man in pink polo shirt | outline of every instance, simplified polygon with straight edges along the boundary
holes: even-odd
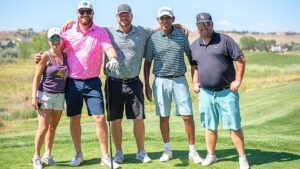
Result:
[[[67,116],[71,117],[70,123],[70,129],[76,153],[76,154],[70,163],[71,166],[79,166],[83,161],[83,157],[81,147],[81,127],[80,123],[83,100],[84,98],[89,115],[93,117],[96,124],[96,131],[100,145],[102,154],[101,165],[110,167],[111,163],[108,154],[108,147],[106,117],[105,119],[103,97],[101,89],[101,82],[99,78],[100,70],[102,62],[102,48],[110,58],[110,70],[117,68],[118,63],[116,59],[116,52],[112,45],[106,30],[93,24],[93,17],[94,13],[92,5],[89,1],[81,1],[78,5],[78,10],[77,14],[78,18],[77,24],[63,33],[63,44],[62,46],[67,54],[67,62],[69,70],[66,89]],[[113,163],[114,168],[118,168],[119,164]]]
[[[110,60],[106,66],[111,71],[118,69],[118,62],[116,59],[117,54],[111,43],[110,39],[105,29],[101,27],[94,25],[93,18],[94,13],[92,4],[88,1],[82,1],[78,3],[77,14],[78,20],[74,26],[62,33],[62,45],[61,47],[67,55],[67,64],[69,70],[65,92],[65,95],[67,107],[67,116],[70,117],[70,130],[76,153],[75,155],[69,164],[71,166],[78,166],[83,162],[83,158],[81,146],[81,126],[80,124],[83,101],[85,101],[88,112],[89,115],[93,117],[96,125],[96,131],[100,146],[102,156],[100,164],[111,168],[111,161],[108,154],[108,133],[105,115],[104,112],[104,106],[103,95],[101,89],[101,82],[99,78],[102,61],[102,48]],[[113,162],[113,168],[119,168],[119,164]],[[35,59],[39,60],[39,54],[36,54]]]

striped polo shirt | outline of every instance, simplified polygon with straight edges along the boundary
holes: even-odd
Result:
[[[192,64],[190,44],[189,44],[188,40],[182,32],[181,30],[173,27],[173,31],[169,36],[162,31],[158,31],[152,34],[148,40],[146,45],[145,50],[144,56],[145,60],[151,61],[154,60],[153,67],[153,74],[156,76],[178,76],[183,75],[187,72],[186,66],[184,60],[184,53],[185,53],[191,65]]]
[[[144,52],[145,45],[148,39],[153,32],[150,28],[144,28],[140,26],[132,26],[131,31],[127,34],[123,32],[118,28],[113,27],[107,28],[107,31],[111,40],[112,44],[115,49],[117,53],[117,59],[119,63],[119,67],[117,71],[111,72],[107,71],[104,67],[104,73],[109,76],[120,79],[127,79],[139,76]],[[106,58],[105,65],[107,62],[107,56]]]

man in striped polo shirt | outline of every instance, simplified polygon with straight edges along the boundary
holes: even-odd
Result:
[[[155,78],[153,84],[153,91],[156,107],[156,114],[160,116],[160,128],[165,147],[164,151],[160,159],[161,162],[169,161],[173,155],[170,147],[169,122],[172,97],[175,103],[175,114],[181,116],[184,122],[186,134],[188,138],[189,146],[189,159],[196,163],[200,163],[203,161],[195,149],[195,129],[193,117],[192,104],[187,82],[185,77],[186,67],[184,60],[184,52],[187,56],[192,66],[191,52],[188,40],[180,30],[173,27],[172,24],[175,18],[172,9],[168,7],[159,8],[157,20],[161,27],[161,31],[156,32],[150,36],[146,44],[144,57],[145,57],[144,69],[145,87],[146,98],[150,101],[152,100],[152,90],[149,84],[149,78],[151,63],[154,59],[153,72]]]

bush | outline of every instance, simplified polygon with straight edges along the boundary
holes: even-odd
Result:
[[[0,52],[0,58],[16,58],[18,54],[18,52],[16,48],[9,48],[5,49],[1,49]]]

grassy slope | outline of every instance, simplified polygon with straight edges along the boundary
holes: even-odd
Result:
[[[265,168],[269,169],[278,168],[291,169],[298,168],[300,164],[300,129],[299,125],[300,111],[300,106],[299,102],[300,98],[300,56],[284,56],[265,54],[248,54],[247,69],[241,92],[241,107],[242,117],[246,142],[246,150],[249,160],[253,168]],[[202,168],[201,166],[190,163],[187,159],[187,145],[182,122],[180,118],[171,116],[171,132],[172,146],[174,150],[174,159],[167,163],[159,163],[159,159],[163,146],[159,130],[158,119],[154,114],[154,105],[148,102],[146,111],[147,115],[146,126],[146,147],[150,156],[154,161],[150,164],[137,164],[135,157],[136,150],[134,138],[132,132],[132,122],[124,119],[123,126],[124,127],[123,148],[125,153],[126,163],[121,166],[124,168]],[[18,120],[8,123],[5,129],[0,132],[0,168],[32,168],[30,161],[33,153],[33,139],[37,124],[37,119],[30,119],[28,120]],[[100,155],[99,148],[95,134],[95,128],[91,118],[86,117],[82,119],[83,136],[82,138],[85,161],[83,166],[78,168],[99,168]],[[53,155],[61,165],[55,168],[67,168],[67,163],[72,157],[73,153],[73,146],[69,134],[68,119],[64,116],[59,125],[55,142]],[[229,132],[220,130],[217,148],[217,153],[220,162],[208,168],[238,168],[236,153],[228,135]],[[31,69],[26,69],[28,63],[17,68],[27,75],[22,78],[11,70],[13,70],[8,64],[4,72],[11,73],[10,80],[7,79],[8,83],[24,79],[24,86],[31,86],[28,80]],[[197,145],[203,158],[206,154],[204,142],[204,130],[200,127],[198,114],[195,113]],[[1,90],[1,93],[13,93],[12,89],[17,89],[21,93],[24,91],[20,88],[16,86],[7,85],[7,90]],[[192,94],[194,102],[194,110],[197,110],[196,94]],[[0,74],[1,87],[3,84],[3,74]],[[3,99],[0,105],[7,99]]]

